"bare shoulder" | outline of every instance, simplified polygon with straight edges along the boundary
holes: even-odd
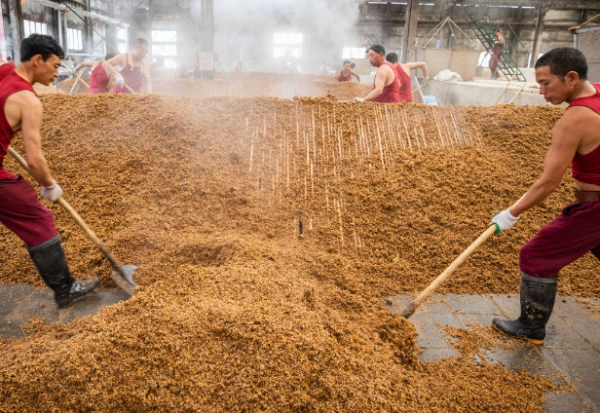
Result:
[[[555,128],[559,128],[573,130],[582,129],[591,124],[589,122],[596,123],[600,122],[600,117],[593,109],[583,106],[574,106],[569,108],[565,112],[561,119],[556,123]]]
[[[28,90],[22,90],[13,94],[7,99],[7,103],[14,104],[21,106],[21,110],[42,111],[42,105],[38,97],[32,92]]]
[[[394,74],[394,71],[390,66],[386,65],[382,65],[378,70],[379,73],[381,70],[381,74]]]
[[[572,107],[566,110],[562,118],[557,121],[553,129],[552,136],[553,145],[565,145],[579,147],[583,142],[587,141],[591,134],[593,134],[590,130],[590,115],[594,116],[594,112],[587,108],[583,107]],[[600,121],[597,127],[600,128]]]

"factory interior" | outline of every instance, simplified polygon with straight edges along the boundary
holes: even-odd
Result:
[[[600,0],[0,0],[0,374],[0,412],[600,412],[600,208],[600,153]]]

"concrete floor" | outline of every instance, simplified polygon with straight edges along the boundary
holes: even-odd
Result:
[[[59,310],[54,301],[53,292],[47,288],[38,288],[28,285],[0,285],[0,336],[7,338],[19,337],[23,335],[22,328],[30,316],[39,316],[47,323],[66,323],[88,315],[95,315],[103,307],[108,306],[129,298],[129,295],[121,290],[103,290],[83,297],[77,302],[65,309]]]
[[[514,351],[498,350],[487,357],[489,362],[501,362],[508,368],[514,370],[525,369],[533,373],[562,375],[568,383],[572,383],[574,391],[548,394],[546,398],[546,412],[600,412],[600,314],[585,308],[572,297],[558,297],[554,313],[549,323],[546,341],[542,346],[527,345]],[[424,361],[435,361],[456,355],[454,349],[446,340],[442,330],[436,324],[455,327],[468,328],[467,324],[472,323],[489,326],[494,316],[517,317],[519,312],[519,299],[517,295],[490,295],[482,296],[449,294],[430,298],[410,319],[416,326],[419,334],[417,345],[424,350],[420,357]],[[27,285],[0,285],[0,336],[7,338],[23,336],[22,328],[29,316],[39,316],[47,323],[57,322],[66,323],[81,317],[97,314],[101,308],[127,299],[128,295],[120,290],[103,290],[85,297],[67,309],[59,310],[53,300],[52,292],[46,288],[38,288]],[[405,308],[410,300],[408,295],[389,297],[392,303],[390,310],[397,312]],[[600,299],[589,299],[592,308],[600,308]],[[558,382],[565,381],[557,377]]]
[[[543,346],[528,345],[512,351],[498,349],[486,359],[490,362],[502,362],[506,368],[518,371],[524,369],[533,373],[556,375],[561,374],[573,387],[574,391],[547,394],[545,407],[547,412],[600,412],[600,314],[585,308],[573,297],[559,297],[556,302],[553,315],[547,327],[547,336]],[[456,355],[451,345],[446,341],[443,331],[436,324],[454,327],[468,328],[467,324],[472,323],[490,327],[492,318],[498,316],[517,318],[520,312],[518,295],[490,295],[482,296],[449,294],[431,297],[410,319],[416,327],[419,334],[417,344],[423,351],[420,358],[424,361],[435,361]],[[398,312],[405,308],[411,299],[408,295],[388,297],[392,302],[391,311]],[[589,299],[590,306],[600,309],[600,298]],[[560,383],[564,381],[559,378],[555,378]]]

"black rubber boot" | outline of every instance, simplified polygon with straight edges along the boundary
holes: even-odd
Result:
[[[28,248],[29,253],[44,282],[55,292],[55,301],[60,308],[64,308],[80,297],[94,290],[99,285],[99,278],[94,276],[91,280],[81,281],[74,281],[70,275],[66,259],[60,238],[58,235],[41,244]]]
[[[557,291],[557,278],[536,278],[523,273],[521,275],[520,297],[521,313],[519,318],[513,321],[495,318],[492,322],[493,327],[502,332],[520,338],[525,339],[534,344],[542,344],[546,336],[545,327],[552,313]]]

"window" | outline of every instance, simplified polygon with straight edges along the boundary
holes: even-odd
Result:
[[[164,57],[165,61],[165,68],[174,69],[177,67],[176,61],[177,55],[177,31],[156,30],[152,30],[152,55],[155,60],[159,56]]]
[[[274,38],[274,45],[301,45],[303,40],[303,35],[300,33],[275,33]]]
[[[301,46],[303,41],[303,34],[299,33],[274,33],[274,57],[277,58],[300,58],[302,55],[302,50]]]
[[[478,62],[478,66],[487,67],[489,67],[489,63],[491,56],[488,52],[482,52],[480,55]]]
[[[127,53],[128,51],[128,34],[126,29],[124,28],[119,28],[117,32],[117,39],[118,43],[117,47],[120,54]]]
[[[29,37],[32,34],[47,34],[47,25],[46,23],[42,23],[29,20],[24,20],[24,31],[25,37]]]
[[[365,59],[366,57],[366,48],[364,47],[353,48],[351,47],[344,47],[343,50],[343,54],[342,58],[345,59]]]
[[[83,51],[83,34],[82,30],[77,29],[67,28],[67,42],[69,50],[78,51]]]

